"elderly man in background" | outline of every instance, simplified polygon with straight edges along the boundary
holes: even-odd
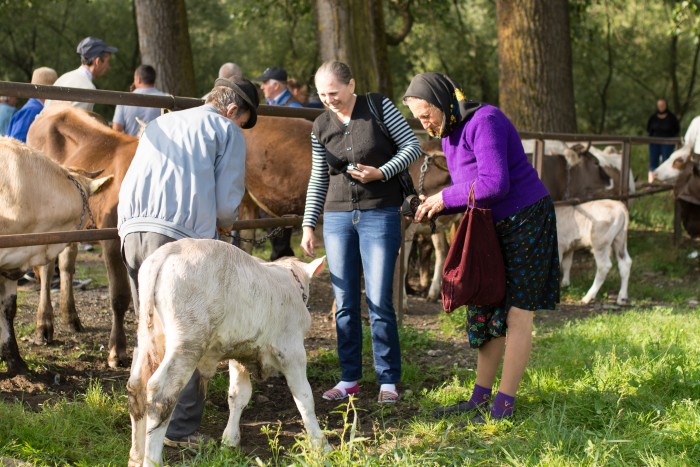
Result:
[[[117,105],[112,123],[112,129],[134,136],[138,136],[142,128],[139,121],[147,123],[161,115],[161,108],[139,106]],[[151,65],[141,64],[135,71],[132,92],[137,94],[152,95],[163,95],[165,94],[155,87],[156,75],[156,71]]]
[[[219,70],[218,74],[218,78],[223,78],[231,80],[239,79],[243,79],[243,72],[240,66],[236,64],[231,62],[227,62],[222,65]]]
[[[17,101],[15,97],[11,96],[0,96],[0,136],[3,136],[7,134],[9,123],[12,117],[16,111],[16,105]]]
[[[57,86],[87,89],[97,89],[93,83],[93,79],[98,78],[106,74],[110,68],[110,60],[111,54],[116,53],[119,49],[107,45],[102,39],[90,36],[83,39],[78,45],[76,51],[81,58],[81,67],[66,73],[59,77],[53,85]],[[85,102],[72,102],[71,105],[82,108],[89,111],[93,110],[94,104]],[[48,99],[45,104],[47,107],[58,101]]]
[[[22,108],[13,115],[7,131],[7,135],[26,143],[26,139],[29,128],[35,118],[44,108],[44,99],[30,98]],[[34,70],[30,84],[52,86],[57,78],[57,74],[54,69],[47,67],[41,67]]]

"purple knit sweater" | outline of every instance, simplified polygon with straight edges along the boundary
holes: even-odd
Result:
[[[484,105],[476,111],[468,121],[457,126],[448,137],[444,138],[442,143],[453,185],[442,190],[446,212],[457,212],[466,210],[471,183],[475,180],[475,197],[477,207],[490,208],[495,222],[507,217],[547,196],[548,192],[525,155],[520,138],[514,126],[498,108],[490,105]]]

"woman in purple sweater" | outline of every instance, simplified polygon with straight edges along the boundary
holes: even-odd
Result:
[[[506,296],[500,306],[467,306],[467,324],[470,346],[478,348],[477,375],[471,399],[436,409],[437,415],[469,412],[474,409],[486,409],[491,400],[492,386],[502,357],[503,365],[499,389],[490,407],[490,417],[496,420],[513,414],[514,397],[525,369],[531,348],[533,312],[540,309],[554,309],[559,300],[559,268],[555,214],[552,199],[525,155],[517,130],[504,114],[496,107],[466,100],[458,84],[448,77],[438,73],[423,73],[414,77],[402,99],[432,137],[441,138],[452,182],[451,186],[434,195],[424,199],[413,220],[419,222],[426,217],[431,218],[439,213],[463,212],[466,208],[469,192],[473,182],[477,207],[491,209],[505,264],[506,274]],[[483,423],[484,417],[479,415],[472,420]]]

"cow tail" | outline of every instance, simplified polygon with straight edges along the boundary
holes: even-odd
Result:
[[[628,255],[627,249],[628,231],[630,221],[629,214],[629,210],[625,207],[623,207],[624,215],[624,221],[621,232],[620,231],[614,240],[614,250],[618,260],[623,259]]]
[[[161,360],[164,349],[159,348],[158,342],[162,342],[162,327],[156,314],[155,299],[156,286],[163,261],[168,257],[154,254],[149,261],[146,261],[139,271],[139,304],[137,340],[137,345],[134,350],[134,359],[129,380],[127,384],[127,391],[129,395],[129,408],[131,416],[138,421],[145,415],[148,381],[157,368]]]

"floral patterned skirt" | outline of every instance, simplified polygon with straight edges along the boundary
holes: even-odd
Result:
[[[506,275],[506,295],[502,304],[497,306],[467,306],[467,328],[470,346],[476,349],[493,338],[506,336],[507,330],[506,320],[510,307],[514,306],[525,310],[554,309],[560,298],[560,277],[555,210],[551,198],[548,196],[535,203],[496,223],[496,230],[504,259]]]

